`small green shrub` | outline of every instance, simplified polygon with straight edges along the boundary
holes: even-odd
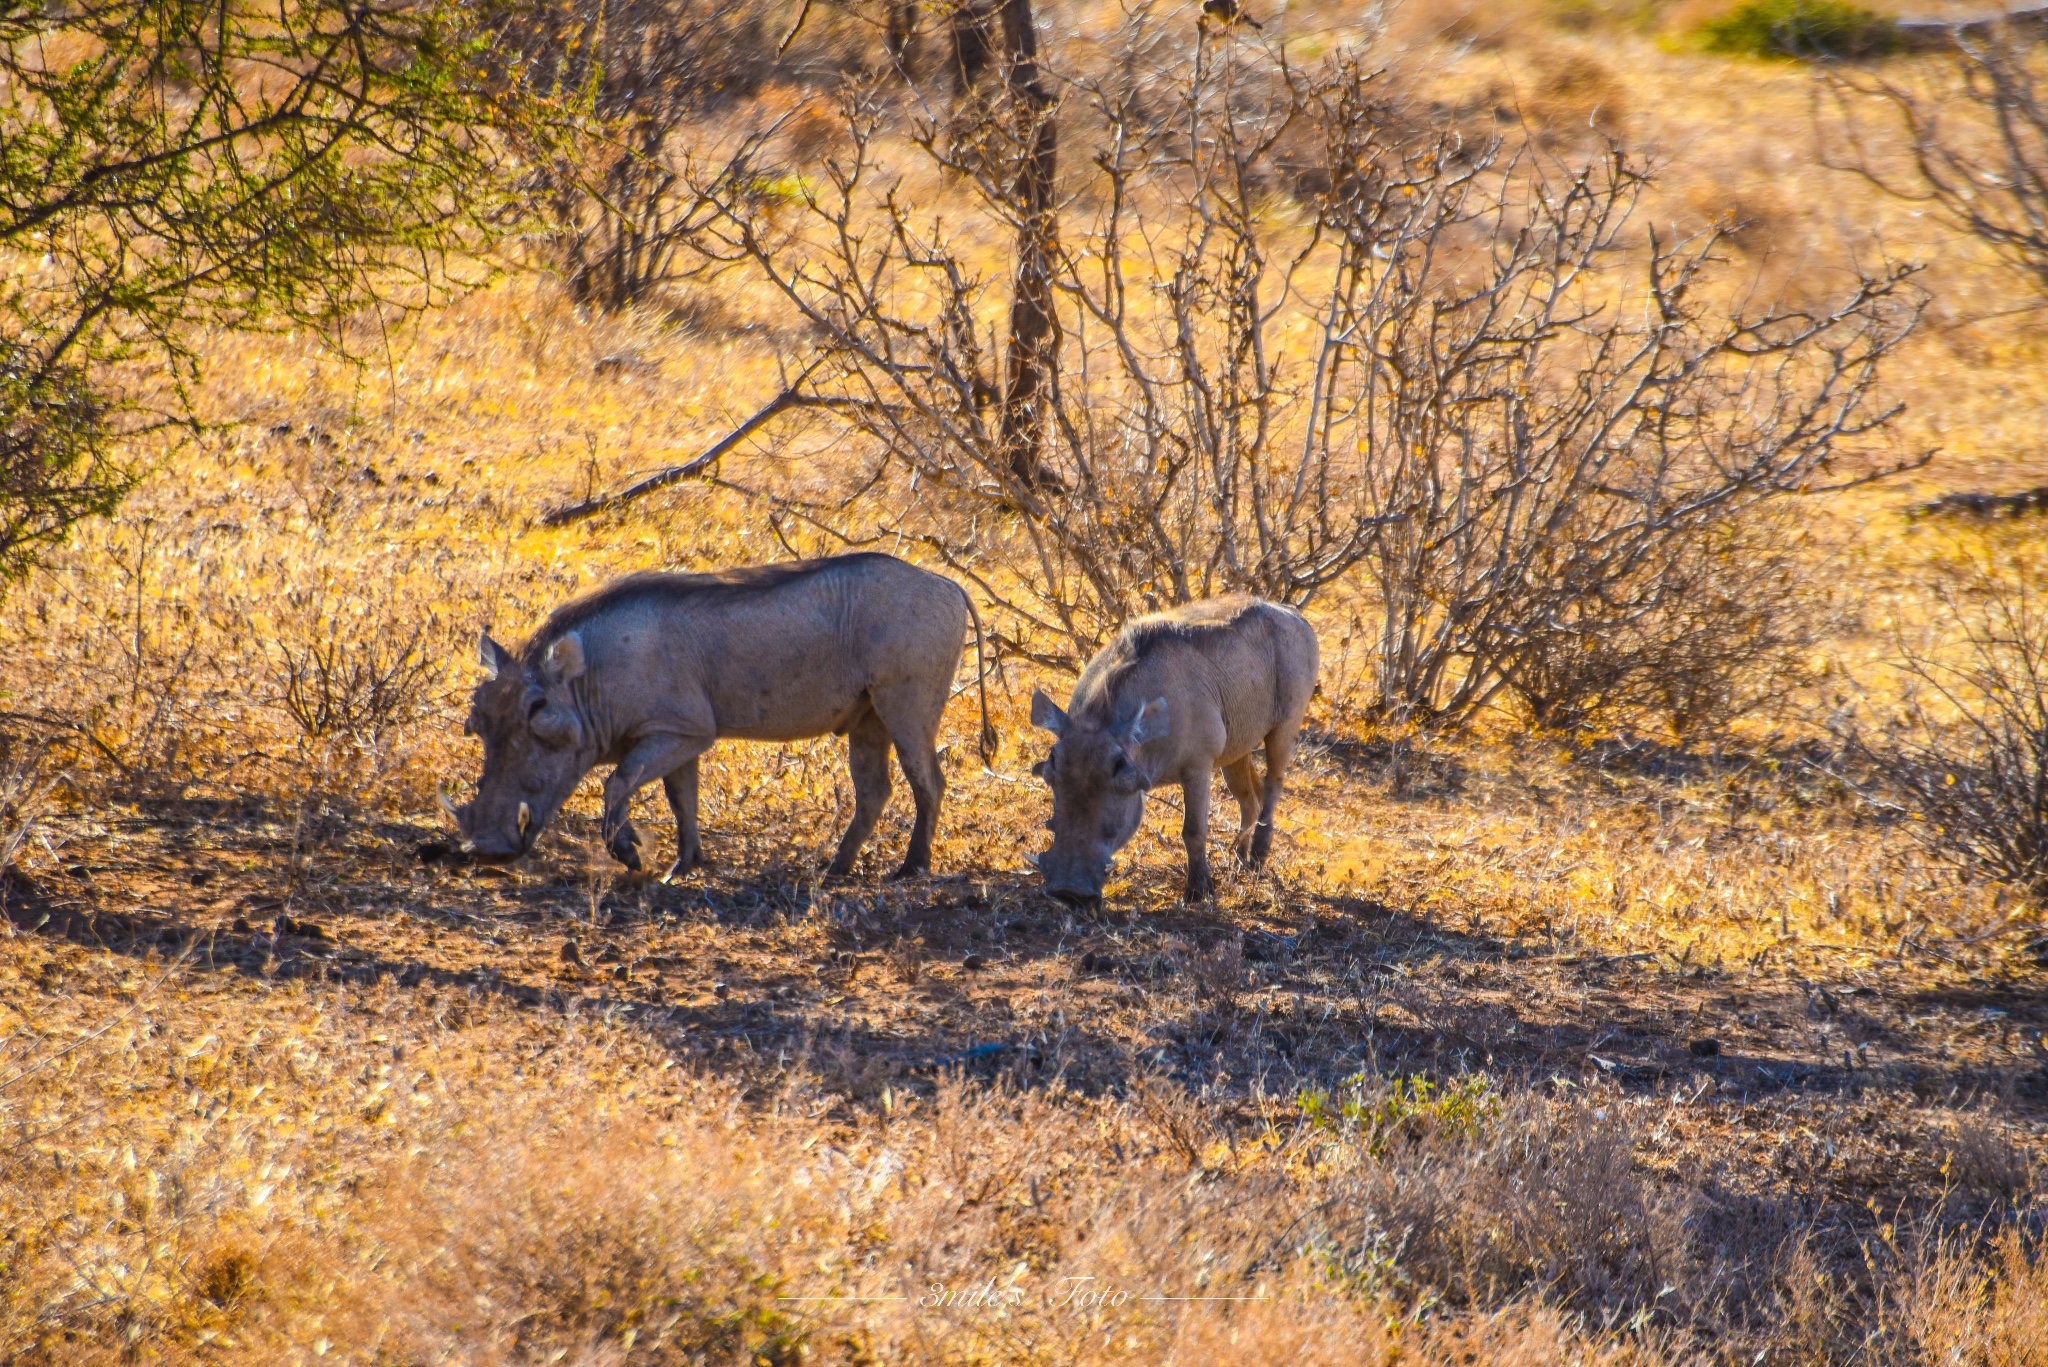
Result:
[[[1420,1076],[1384,1081],[1361,1072],[1340,1083],[1338,1097],[1323,1089],[1303,1089],[1295,1100],[1303,1120],[1321,1130],[1358,1133],[1368,1152],[1382,1158],[1396,1138],[1444,1133],[1475,1140],[1486,1123],[1500,1114],[1500,1096],[1484,1075],[1465,1075],[1441,1084]]]
[[[1865,58],[1885,55],[1898,47],[1898,31],[1891,20],[1844,0],[1747,0],[1726,13],[1702,23],[1695,32],[1700,46],[1709,52],[1770,58]]]

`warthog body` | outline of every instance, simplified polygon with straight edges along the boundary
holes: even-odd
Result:
[[[887,555],[857,555],[705,574],[638,574],[558,608],[516,655],[483,636],[486,681],[477,687],[465,730],[484,741],[484,765],[475,800],[454,811],[467,852],[484,859],[513,859],[525,853],[586,772],[602,762],[617,765],[604,787],[604,833],[612,855],[637,870],[639,838],[627,818],[628,804],[642,785],[660,778],[678,825],[678,856],[670,877],[703,863],[697,823],[698,758],[720,737],[782,742],[838,733],[848,735],[855,810],[829,871],[843,876],[872,831],[891,789],[888,764],[892,743],[916,801],[916,819],[900,876],[925,871],[944,787],[935,742],[971,619],[979,646],[980,623],[960,586]],[[994,747],[983,687],[983,758]]]
[[[1220,767],[1241,811],[1235,854],[1257,868],[1270,852],[1274,813],[1320,664],[1317,639],[1307,621],[1295,610],[1241,595],[1199,602],[1133,622],[1087,665],[1064,712],[1041,691],[1033,693],[1032,722],[1058,738],[1047,760],[1036,768],[1053,791],[1052,846],[1039,862],[1049,893],[1069,902],[1088,904],[1099,900],[1110,859],[1137,831],[1149,787],[1170,782],[1183,787],[1187,898],[1199,901],[1213,891],[1206,846],[1212,773]],[[1266,757],[1263,786],[1255,773],[1251,753],[1263,745]]]

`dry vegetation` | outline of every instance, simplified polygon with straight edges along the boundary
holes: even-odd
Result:
[[[1667,698],[1537,726],[1506,694],[1458,728],[1423,728],[1380,707],[1378,599],[1361,573],[1313,598],[1326,669],[1268,872],[1226,879],[1214,906],[1180,905],[1178,815],[1158,796],[1101,913],[1081,915],[1040,896],[1022,856],[1044,840],[1025,703],[1075,637],[1012,612],[991,701],[1006,744],[992,772],[975,763],[971,708],[948,716],[948,796],[930,882],[881,884],[910,819],[899,794],[850,885],[817,879],[850,803],[841,743],[719,747],[704,759],[706,874],[670,886],[625,876],[600,849],[594,776],[533,858],[506,870],[429,861],[437,786],[475,774],[460,724],[478,626],[515,640],[563,597],[631,568],[762,561],[832,548],[828,514],[870,454],[823,410],[766,429],[704,480],[559,528],[538,515],[704,449],[773,395],[820,337],[757,276],[669,279],[636,311],[585,312],[546,274],[524,271],[396,330],[358,317],[350,365],[303,333],[205,337],[204,435],[167,449],[116,516],[87,524],[5,604],[0,777],[0,1362],[45,1363],[1723,1362],[2048,1364],[2048,941],[2036,892],[1950,861],[1883,770],[1909,761],[1933,811],[1960,684],[2045,589],[2042,522],[1907,517],[1930,494],[2048,484],[2048,332],[2001,261],[1924,210],[1824,165],[1822,93],[1805,66],[1710,56],[1682,39],[1711,7],[1589,4],[1407,6],[1379,40],[1412,109],[1563,152],[1612,136],[1656,165],[1643,214],[1681,235],[1726,222],[1721,252],[1761,299],[1816,303],[1888,259],[1925,263],[1926,319],[1886,362],[1876,400],[1904,413],[1834,477],[1936,447],[1912,475],[1794,503],[1764,537],[1687,550],[1798,613],[1736,690],[1695,727]],[[806,78],[753,79],[708,114],[706,140],[765,110],[787,155],[821,155],[841,133],[814,52]],[[1353,6],[1311,3],[1260,16],[1305,61],[1361,36]],[[894,502],[907,558],[963,554],[933,503]],[[1114,12],[1045,5],[1046,30],[1107,51]],[[900,193],[967,216],[972,188],[932,170]],[[1000,282],[1011,239],[989,232],[958,248],[963,263]],[[1007,593],[1031,577],[990,557],[977,571]]]

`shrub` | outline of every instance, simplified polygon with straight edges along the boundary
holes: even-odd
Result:
[[[2048,901],[2048,604],[2042,603],[2041,567],[2017,558],[2008,564],[1976,563],[1960,587],[1944,587],[1936,596],[1955,632],[1946,650],[1899,642],[1895,663],[1909,689],[1895,733],[1873,742],[1852,731],[1849,746],[1873,771],[1872,789],[1879,800],[1915,816],[1914,830],[1929,849],[1975,874],[2018,887],[2040,901]]]
[[[591,116],[568,137],[537,149],[523,184],[550,220],[541,251],[576,305],[613,313],[648,301],[657,291],[689,277],[697,263],[687,250],[708,206],[685,185],[693,157],[703,154],[712,117],[744,125],[756,118],[739,104],[761,93],[777,58],[766,5],[707,5],[698,0],[547,0],[512,11],[505,24],[506,59],[516,67],[515,83],[587,99]],[[751,153],[759,146],[743,136],[739,141]],[[808,53],[815,66],[828,54]]]
[[[10,7],[0,21],[0,246],[10,265],[0,296],[0,579],[18,577],[81,521],[107,513],[129,490],[135,473],[109,454],[121,440],[188,416],[205,330],[293,323],[338,338],[349,315],[366,301],[414,309],[461,284],[444,267],[451,251],[473,253],[505,211],[498,137],[514,104],[485,97],[470,77],[481,35],[475,7],[435,3],[386,7],[301,0],[278,6],[120,0],[87,6]]]
[[[863,458],[858,492],[780,506],[850,542],[913,539],[995,604],[1002,649],[1073,669],[1133,614],[1236,590],[1300,606],[1347,578],[1376,606],[1373,712],[1390,719],[1459,720],[1503,694],[1558,634],[1649,625],[1661,590],[1689,573],[1722,532],[1813,486],[1829,460],[1858,456],[1892,415],[1873,390],[1884,360],[1914,324],[1919,300],[1904,268],[1869,271],[1826,302],[1745,308],[1713,232],[1677,242],[1652,238],[1639,210],[1650,178],[1618,145],[1564,166],[1424,120],[1375,73],[1340,61],[1309,75],[1247,51],[1221,65],[1153,66],[1136,93],[1117,75],[1066,75],[1060,110],[1071,139],[1098,139],[1069,155],[1057,233],[1012,194],[1038,125],[1014,106],[949,139],[935,126],[911,146],[887,135],[889,109],[852,99],[846,149],[796,214],[711,183],[699,192],[722,202],[701,250],[766,282],[802,315],[822,356],[789,409],[840,429]],[[983,264],[990,239],[1054,241],[1050,383],[1030,395],[1043,449],[1010,423],[1017,374],[982,323],[997,284]],[[980,222],[917,212],[895,188],[918,162],[977,191]],[[1296,137],[1315,217],[1275,212],[1271,167],[1285,136]],[[1725,618],[1688,610],[1670,618],[1702,641],[1728,635]]]
[[[1839,69],[1829,75],[1834,97],[1827,130],[1831,162],[1916,207],[1925,206],[2002,257],[2037,292],[2048,292],[2048,91],[2048,66],[2042,62],[2039,44],[2023,27],[1958,30],[1954,40],[1932,68],[1918,65],[1911,79],[1901,81],[1876,71]]]
[[[1337,1095],[1312,1087],[1297,1094],[1296,1105],[1304,1120],[1317,1128],[1338,1133],[1356,1133],[1366,1151],[1383,1158],[1398,1139],[1416,1140],[1441,1134],[1476,1142],[1487,1124],[1501,1114],[1503,1100],[1488,1077],[1467,1074],[1440,1084],[1426,1077],[1381,1079],[1362,1072],[1342,1081]]]
[[[1604,594],[1565,594],[1559,611],[1544,616],[1528,634],[1511,670],[1511,687],[1535,726],[1562,729],[1619,724],[1664,725],[1682,742],[1779,703],[1812,678],[1812,649],[1835,615],[1828,593],[1805,568],[1815,551],[1790,518],[1762,511],[1742,519],[1702,523],[1672,536],[1663,554]]]
[[[1749,0],[1724,14],[1701,24],[1696,32],[1700,45],[1709,52],[1769,58],[1865,58],[1886,55],[1898,46],[1898,32],[1891,20],[1843,0]]]

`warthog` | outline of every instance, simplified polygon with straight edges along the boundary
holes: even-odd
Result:
[[[1033,768],[1053,789],[1052,846],[1038,862],[1049,893],[1078,906],[1099,901],[1111,858],[1137,831],[1148,789],[1160,783],[1179,783],[1184,794],[1185,897],[1200,901],[1214,892],[1206,847],[1212,774],[1220,768],[1241,812],[1235,855],[1254,868],[1270,853],[1274,813],[1318,670],[1319,650],[1314,631],[1297,611],[1241,595],[1200,602],[1132,622],[1084,670],[1064,711],[1040,690],[1033,695],[1031,722],[1058,738],[1046,760]],[[1251,753],[1263,744],[1266,756],[1263,786],[1255,772]]]
[[[480,647],[487,679],[476,688],[465,731],[482,739],[485,761],[474,800],[452,811],[468,854],[492,861],[524,855],[586,772],[602,762],[617,765],[605,783],[602,828],[610,853],[631,869],[640,869],[639,838],[628,818],[628,804],[642,785],[660,778],[677,824],[679,852],[668,878],[703,864],[697,819],[698,759],[720,737],[783,742],[834,733],[847,735],[855,810],[829,870],[844,876],[873,829],[891,791],[888,763],[892,743],[915,799],[916,818],[899,877],[927,871],[944,784],[934,744],[971,619],[975,633],[985,763],[995,749],[980,661],[979,617],[959,585],[884,554],[855,555],[701,574],[639,573],[558,608],[516,655],[483,634]]]

